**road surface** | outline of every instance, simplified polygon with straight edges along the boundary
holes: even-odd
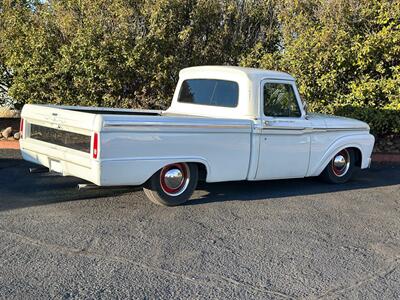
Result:
[[[16,150],[0,150],[0,298],[9,299],[31,298],[79,299],[83,298],[196,299],[210,298],[219,299],[296,299],[301,298],[346,299],[351,298],[374,299],[400,299],[400,166],[379,165],[361,173],[352,181],[343,185],[329,185],[314,179],[286,180],[263,182],[241,182],[214,184],[201,184],[188,205],[170,208],[157,206],[146,199],[140,188],[125,188],[78,191],[75,186],[83,181],[75,178],[54,176],[47,174],[28,174],[29,164],[21,160]]]

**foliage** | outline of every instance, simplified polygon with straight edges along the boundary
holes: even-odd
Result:
[[[10,70],[7,66],[5,62],[6,58],[5,53],[2,51],[4,42],[3,43],[3,39],[0,39],[0,106],[2,106],[9,105],[11,100],[8,94],[8,90],[12,83],[12,75]],[[4,18],[0,18],[0,29],[4,28]],[[0,16],[2,12],[3,11],[2,7],[2,3],[0,1]]]
[[[171,0],[89,0],[45,1],[31,2],[3,0],[2,23],[0,35],[4,42],[1,47],[6,59],[6,65],[13,70],[13,82],[9,91],[12,96],[21,103],[55,103],[59,104],[162,108],[167,107],[180,69],[188,66],[202,64],[237,64],[240,54],[245,53],[248,47],[262,40],[267,49],[274,49],[278,38],[278,32],[273,30],[277,21],[272,15],[273,3],[268,2],[230,0],[221,2],[210,0],[189,1]]]
[[[375,133],[380,134],[400,131],[400,2],[388,0],[342,0],[332,1],[312,0],[286,1],[277,9],[282,30],[282,44],[284,51],[269,52],[259,47],[255,47],[250,54],[242,58],[242,64],[270,69],[277,69],[289,72],[297,78],[300,92],[308,103],[311,110],[320,112],[337,114],[361,119],[367,121]]]
[[[368,122],[376,134],[400,133],[400,2],[395,0],[223,0],[34,0],[0,0],[0,87],[6,87],[18,106],[27,103],[45,103],[145,108],[166,108],[169,104],[180,69],[188,66],[210,64],[224,64],[250,66],[287,71],[297,78],[300,92],[313,111],[356,117]]]

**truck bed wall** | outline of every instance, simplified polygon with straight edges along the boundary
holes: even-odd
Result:
[[[25,138],[21,140],[21,150],[25,159],[49,167],[53,161],[58,161],[61,165],[63,174],[79,177],[100,185],[138,185],[143,183],[161,168],[168,164],[178,162],[194,162],[203,164],[207,171],[206,181],[210,182],[246,179],[248,174],[252,134],[252,120],[223,119],[168,115],[154,115],[154,113],[126,114],[99,114],[80,109],[69,109],[69,107],[32,105],[26,105],[23,110],[22,115],[28,125],[24,130]],[[94,159],[92,151],[87,153],[34,139],[29,138],[30,132],[29,123],[50,127],[59,130],[65,130],[90,136],[93,144],[94,133],[98,133],[100,146],[98,157]]]
[[[203,164],[207,170],[207,181],[211,182],[235,180],[242,180],[247,178],[250,157],[252,121],[243,120],[179,117],[139,117],[101,116],[102,127],[100,137],[101,149],[99,154],[101,164],[103,168],[101,181],[102,185],[112,185],[116,183],[127,184],[141,184],[162,167],[168,164],[178,162],[195,162]]]

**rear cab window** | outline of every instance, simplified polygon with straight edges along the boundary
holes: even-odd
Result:
[[[238,83],[232,81],[213,79],[190,79],[183,81],[178,98],[178,102],[184,103],[215,106],[226,107],[238,107],[239,89]]]

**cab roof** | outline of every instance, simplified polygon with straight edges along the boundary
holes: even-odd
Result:
[[[183,69],[179,72],[180,77],[189,77],[194,74],[198,73],[204,74],[205,77],[207,73],[212,74],[214,72],[223,73],[225,72],[230,74],[235,73],[239,75],[244,75],[250,79],[265,79],[263,78],[276,79],[289,80],[294,81],[295,79],[290,75],[288,73],[276,71],[259,69],[255,68],[249,68],[234,66],[221,66],[213,65],[211,66],[199,66],[191,67]]]

